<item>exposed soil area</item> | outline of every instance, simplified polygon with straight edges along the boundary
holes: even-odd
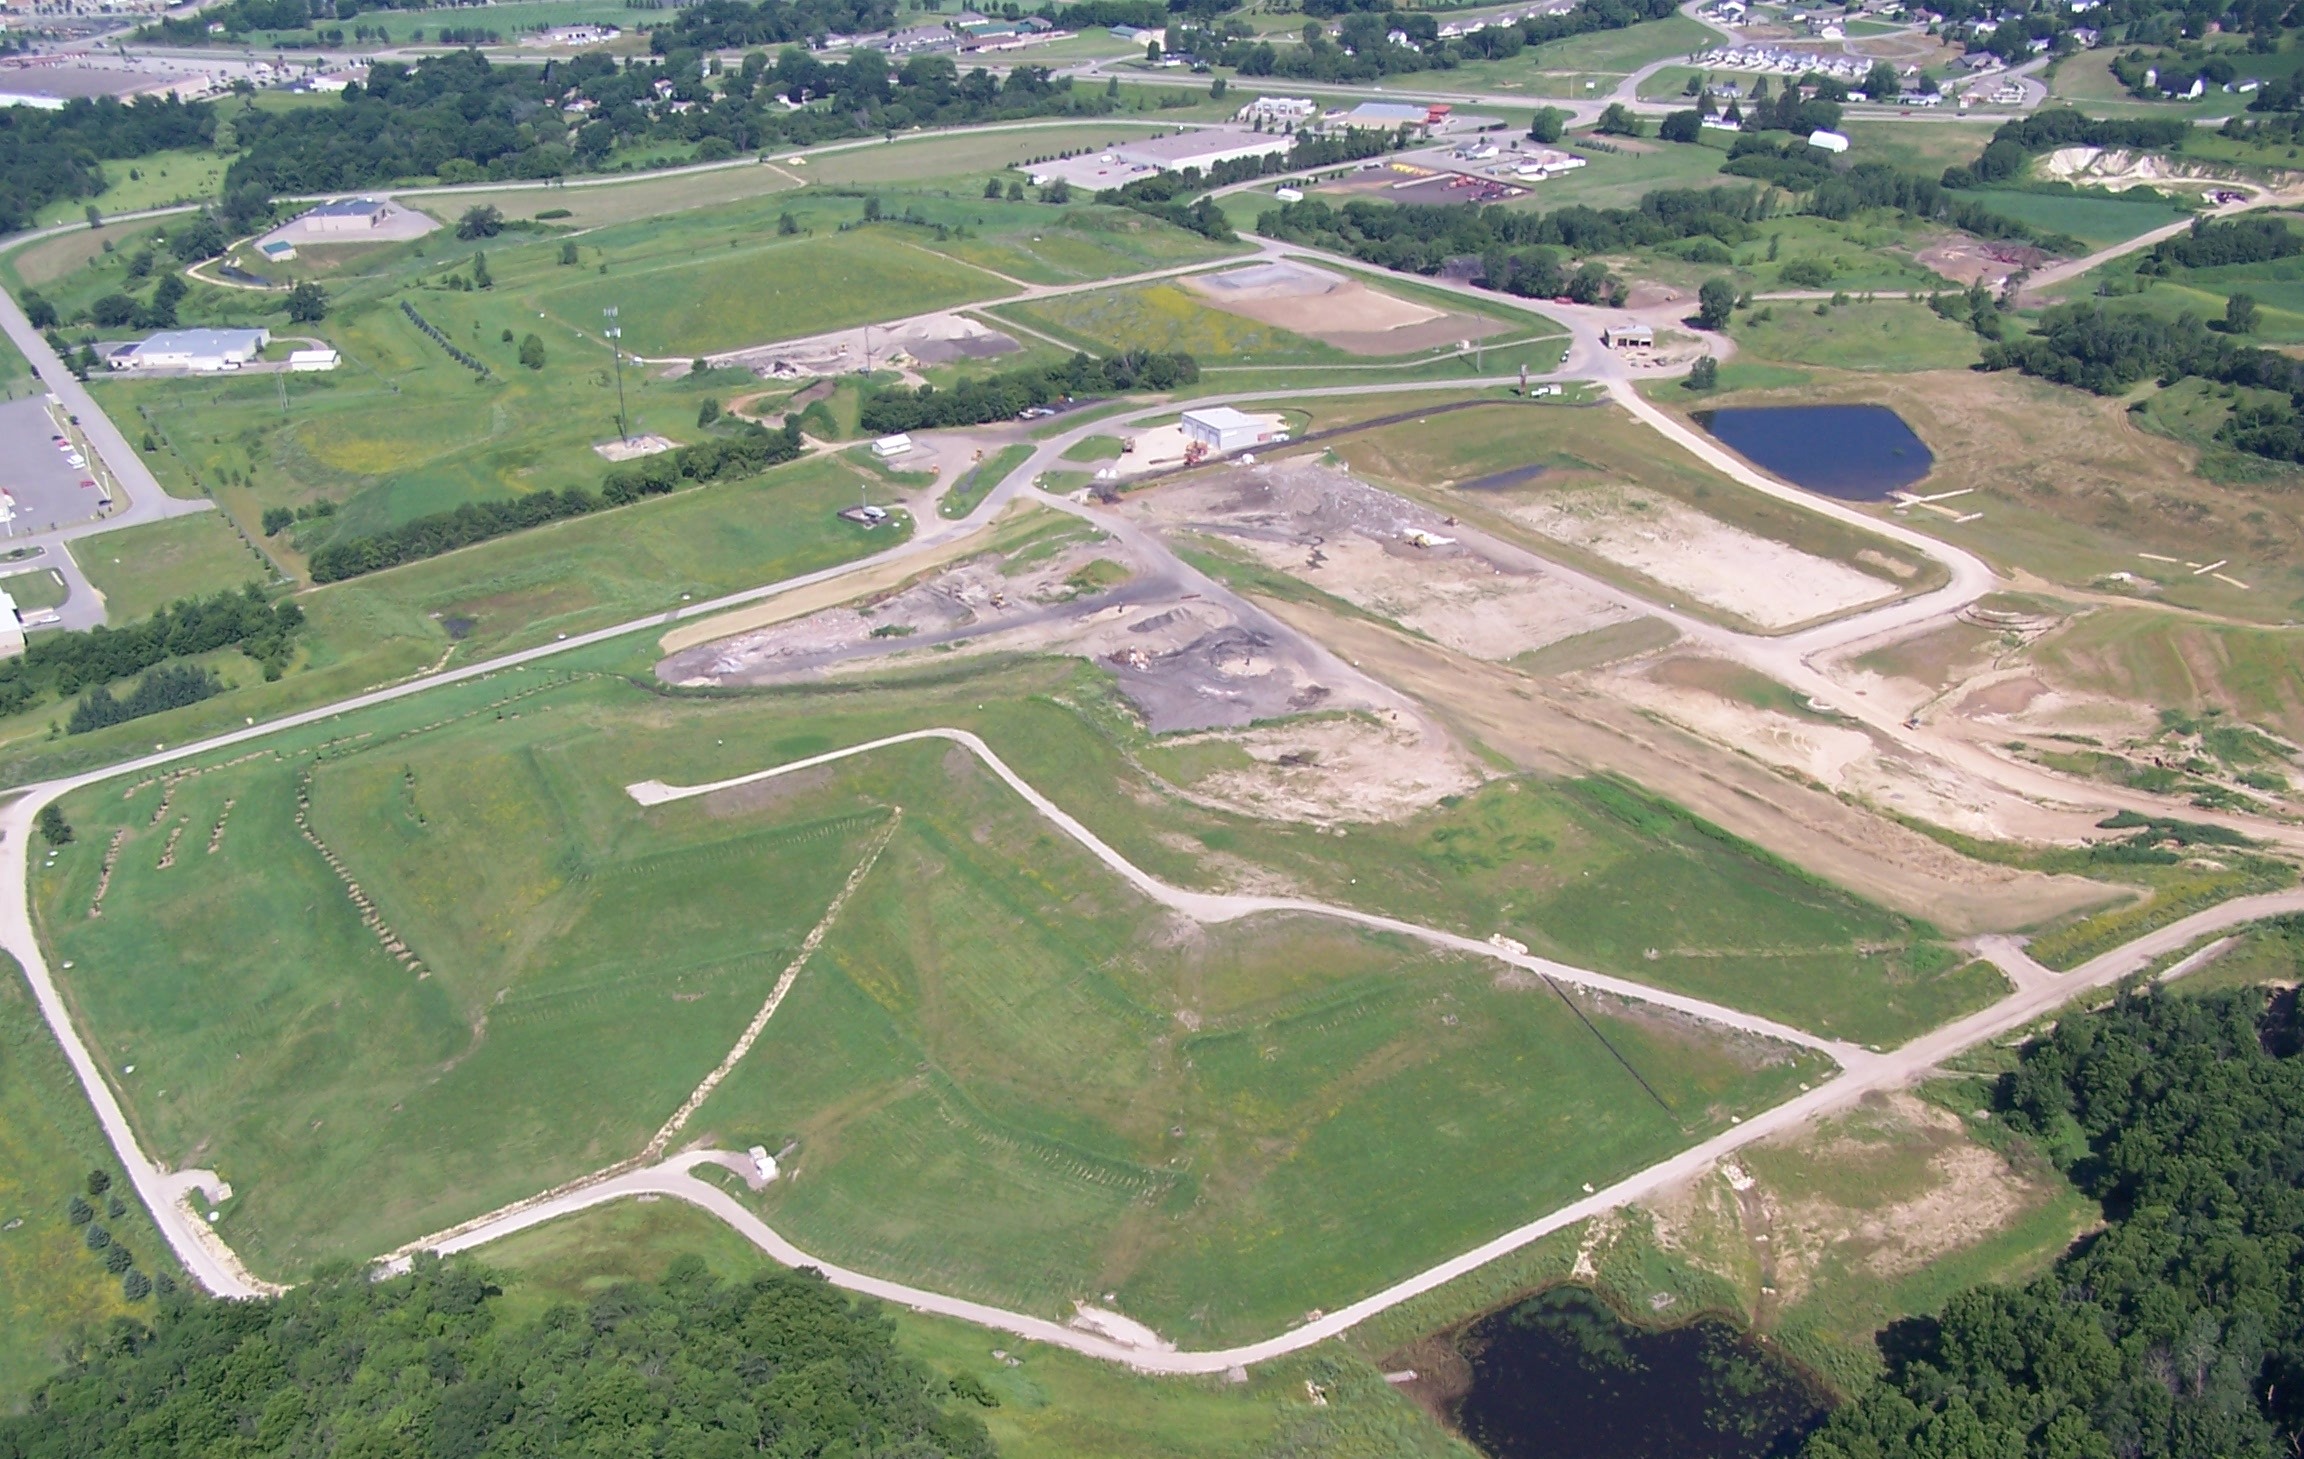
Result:
[[[1022,348],[1014,338],[965,315],[943,312],[890,325],[842,330],[711,357],[712,365],[745,368],[764,378],[791,379],[845,375],[864,369],[867,359],[873,369],[898,369],[910,383],[919,384],[917,369],[965,360],[992,359]]]
[[[1505,502],[1502,509],[1515,520],[1545,536],[1598,556],[1764,628],[1783,628],[1893,597],[1894,586],[1848,565],[1819,557],[1723,523],[1654,492],[1618,487],[1606,487]]]
[[[1303,459],[1236,467],[1193,477],[1131,499],[1130,510],[1149,524],[1217,536],[1244,549],[1266,565],[1467,655],[1501,661],[1559,640],[1633,618],[1634,611],[1538,566],[1535,559],[1464,528],[1452,519],[1315,461]]]
[[[1505,332],[1503,324],[1478,316],[1437,310],[1372,288],[1354,280],[1295,262],[1278,261],[1185,278],[1184,285],[1218,309],[1311,338],[1356,355],[1388,356],[1441,347]]]
[[[1742,753],[1632,704],[1616,685],[1599,686],[1583,677],[1532,679],[1373,624],[1307,605],[1273,602],[1264,606],[1340,652],[1354,665],[1421,701],[1459,735],[1524,769],[1556,774],[1618,773],[1827,880],[1956,934],[2030,927],[2074,910],[2118,899],[2118,891],[2078,877],[2048,876],[1978,861]]]

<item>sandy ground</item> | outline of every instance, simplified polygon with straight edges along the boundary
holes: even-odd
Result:
[[[2048,1197],[2047,1187],[1965,1135],[1959,1116],[1900,1091],[1868,1096],[1856,1112],[1825,1126],[1768,1142],[1642,1204],[1657,1243],[1721,1275],[1750,1294],[1763,1318],[1806,1297],[1831,1266],[1886,1282],[1989,1240]],[[1901,1189],[1869,1201],[1835,1198],[1814,1190],[1785,1191],[1778,1178],[1836,1166],[1899,1172]]]
[[[1723,691],[1724,675],[1739,672],[1724,662],[1682,652],[1623,671],[1593,675],[1584,681],[1605,694],[1715,744],[1724,752],[1740,755],[1845,797],[1984,839],[2055,840],[2075,844],[2088,838],[2097,814],[2046,809],[1975,779],[1937,759],[1916,755],[1859,724],[1828,714],[1801,715],[1744,703]]]
[[[1223,537],[1267,565],[1472,657],[1502,661],[1552,642],[1637,616],[1632,610],[1530,565],[1524,555],[1483,550],[1483,539],[1430,510],[1313,461],[1295,460],[1230,468],[1175,483],[1131,499],[1130,510],[1150,525]],[[1412,531],[1460,539],[1446,545],[1416,546],[1408,538]]]
[[[1187,745],[1216,737],[1241,748],[1256,763],[1253,769],[1221,770],[1181,787],[1192,799],[1263,818],[1324,824],[1396,820],[1427,810],[1444,796],[1469,792],[1484,778],[1478,766],[1453,743],[1394,718],[1363,714],[1302,719],[1218,736],[1178,737],[1166,743]]]
[[[1541,679],[1521,676],[1369,622],[1345,618],[1314,606],[1272,602],[1267,609],[1329,645],[1354,665],[1421,701],[1459,736],[1524,769],[1553,774],[1618,773],[1837,885],[1958,934],[2034,926],[2073,910],[2117,899],[2117,892],[2080,878],[2046,876],[1966,859],[1938,842],[1646,711],[1579,678]]]
[[[1763,628],[1784,628],[1890,598],[1896,588],[1853,567],[1821,558],[1738,529],[1656,494],[1623,488],[1600,488],[1507,503],[1501,508],[1517,521],[1550,538],[1577,547]]]
[[[1357,355],[1386,356],[1436,348],[1504,332],[1502,324],[1475,316],[1441,311],[1371,288],[1357,281],[1292,261],[1253,264],[1219,273],[1186,277],[1183,284],[1218,309],[1311,338]]]
[[[918,383],[917,368],[968,360],[992,359],[1021,349],[1015,338],[955,312],[910,319],[894,326],[860,327],[708,357],[712,366],[745,368],[764,378],[800,378],[849,374],[863,369],[868,356],[874,369],[891,368],[903,373],[911,383]]]

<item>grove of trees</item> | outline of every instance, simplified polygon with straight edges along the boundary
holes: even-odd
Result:
[[[2102,1209],[2105,1223],[2030,1284],[1973,1288],[1950,1299],[1939,1318],[1905,1321],[1881,1337],[1889,1369],[1879,1383],[1831,1416],[1805,1443],[1804,1459],[2287,1459],[2304,1449],[2304,1056],[2304,1030],[2295,993],[2249,989],[2194,996],[2132,992],[2100,1012],[2060,1018],[2052,1033],[2028,1045],[1997,1093],[1998,1118],[2035,1140]]]
[[[766,1270],[742,1282],[715,1281],[698,1257],[681,1256],[655,1284],[622,1284],[521,1320],[505,1316],[501,1287],[480,1267],[419,1257],[412,1273],[379,1281],[349,1266],[325,1273],[276,1298],[225,1302],[181,1294],[163,1296],[149,1326],[126,1318],[37,1391],[26,1411],[0,1418],[0,1459],[136,1459],[155,1454],[406,1455],[437,1459],[560,1454],[936,1459],[992,1459],[993,1446],[971,1407],[998,1402],[980,1383],[944,1381],[897,1350],[892,1322],[867,1304],[851,1302],[813,1271]]]

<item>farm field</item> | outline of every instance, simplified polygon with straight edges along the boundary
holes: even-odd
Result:
[[[41,1019],[18,964],[0,954],[0,1224],[0,1375],[0,1409],[21,1408],[36,1383],[59,1368],[76,1342],[101,1335],[117,1317],[151,1318],[154,1303],[126,1301],[120,1283],[67,1217],[68,1201],[85,1193],[88,1172],[101,1168],[120,1185],[121,1215],[102,1209],[95,1221],[109,1229],[148,1275],[181,1276],[122,1173],[62,1052]]]
[[[1927,932],[1797,876],[1642,799],[1600,783],[1504,782],[1459,806],[1328,845],[1297,827],[1198,812],[1116,757],[1095,677],[1056,662],[967,675],[946,686],[666,702],[587,671],[624,662],[600,649],[550,674],[505,675],[319,726],[174,786],[96,786],[67,803],[81,840],[35,883],[40,919],[101,1049],[143,1070],[125,1092],[163,1153],[201,1148],[238,1190],[219,1229],[266,1270],[375,1250],[631,1153],[726,1047],[845,876],[884,839],[863,887],[906,886],[848,902],[761,1043],[691,1124],[695,1135],[799,1147],[803,1178],[770,1194],[776,1220],[814,1250],[1041,1307],[1109,1288],[1130,1312],[1193,1334],[1246,1331],[1443,1254],[1470,1236],[1776,1098],[1808,1064],[1605,1000],[1575,999],[1605,1045],[1551,991],[1499,984],[1492,968],[1320,924],[1265,920],[1187,933],[1126,891],[987,778],[935,745],[887,751],[784,786],[641,813],[620,787],[642,777],[691,782],[924,722],[974,726],[1033,779],[1157,874],[1198,881],[1210,846],[1274,867],[1310,892],[1518,937],[1548,951],[1866,1038],[1931,1021],[1940,957]],[[1325,1211],[1315,1229],[1381,1254],[1365,1280],[1328,1238],[1275,1252],[1258,1232],[1282,1206]],[[420,968],[396,962],[294,822],[305,786],[311,824]],[[124,831],[101,919],[86,916],[113,831]],[[1376,1193],[1434,1203],[1417,1222],[1378,1220]],[[1490,1188],[1468,1194],[1435,1179],[1455,1159],[1476,1162]],[[235,938],[213,919],[270,905],[261,937]],[[159,983],[117,973],[154,965],[177,970]],[[1650,909],[1631,935],[1613,907]]]

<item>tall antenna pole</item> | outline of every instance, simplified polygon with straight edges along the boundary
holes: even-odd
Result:
[[[603,334],[610,344],[615,365],[615,374],[618,397],[618,420],[620,441],[629,441],[624,390],[621,373],[621,329],[617,322],[619,315],[618,307],[610,306],[603,309],[605,324]]]

